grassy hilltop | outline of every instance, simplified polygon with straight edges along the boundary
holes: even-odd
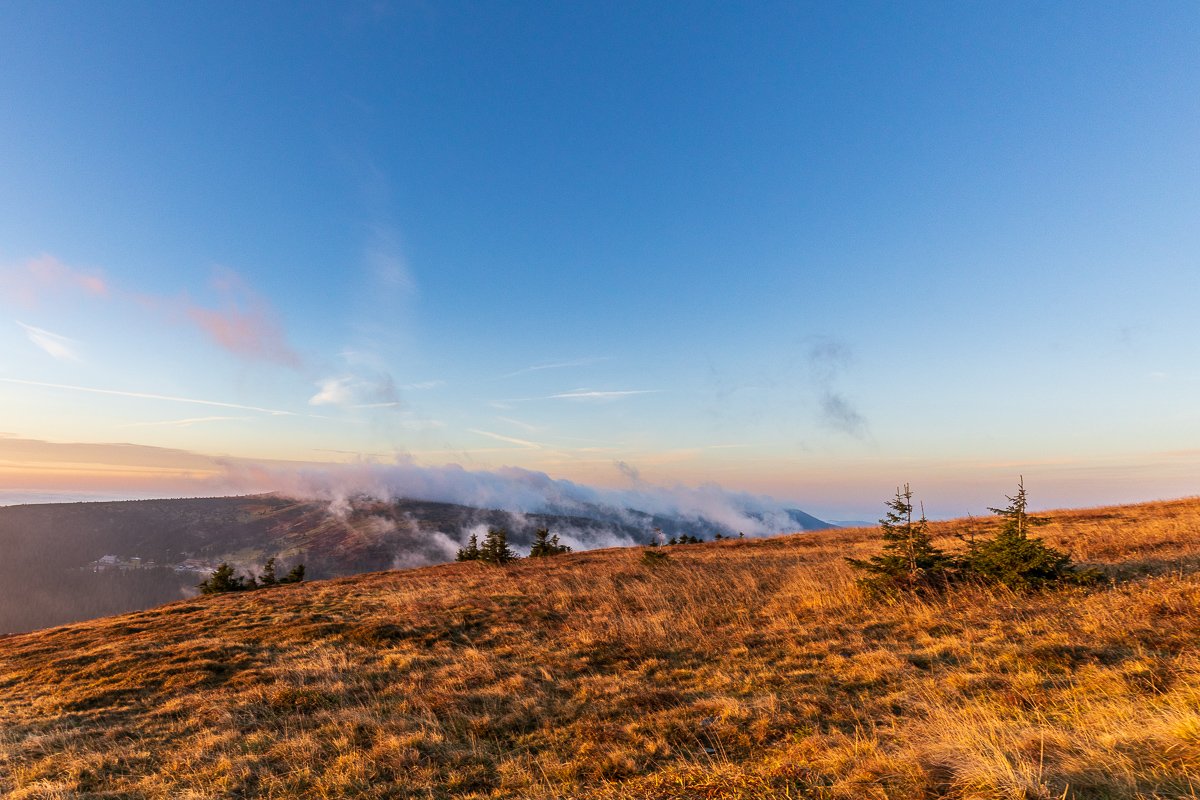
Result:
[[[0,792],[12,798],[392,797],[665,798],[1197,798],[1200,790],[1200,499],[1055,514],[1036,534],[1110,576],[1105,586],[1022,595],[968,586],[938,598],[867,603],[844,556],[866,557],[880,549],[875,530],[851,530],[665,548],[666,561],[647,564],[641,548],[586,552],[497,568],[469,562],[174,603],[157,609],[0,640]],[[953,549],[965,522],[933,524],[938,545]]]

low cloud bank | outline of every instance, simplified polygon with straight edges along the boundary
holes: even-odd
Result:
[[[695,531],[706,535],[718,531],[734,535],[761,536],[799,530],[803,524],[792,512],[796,506],[768,496],[727,490],[713,483],[693,487],[655,485],[642,480],[637,471],[623,464],[618,466],[631,485],[626,488],[602,488],[551,477],[545,473],[507,466],[492,470],[468,470],[459,465],[421,466],[407,459],[391,464],[330,465],[318,468],[274,469],[229,465],[231,482],[240,488],[268,488],[291,497],[329,501],[332,510],[347,509],[355,499],[363,498],[389,502],[406,499],[452,503],[519,514],[558,514],[608,520],[627,529],[635,528],[649,535],[657,526],[668,530],[681,524],[694,526]],[[605,537],[608,542],[575,541],[583,548],[629,541]]]

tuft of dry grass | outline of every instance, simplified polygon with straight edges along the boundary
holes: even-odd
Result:
[[[1056,513],[1039,534],[1112,577],[1106,587],[1025,595],[965,586],[939,598],[867,604],[842,557],[870,555],[879,548],[873,530],[840,531],[672,547],[665,562],[645,563],[641,549],[594,551],[494,568],[470,562],[185,601],[147,611],[0,640],[0,792],[11,798],[336,798],[963,798],[1197,798],[1200,785],[1200,499]],[[968,522],[936,523],[939,546],[953,547]]]

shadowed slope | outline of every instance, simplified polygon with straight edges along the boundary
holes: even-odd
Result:
[[[1115,587],[1020,596],[966,587],[936,601],[866,605],[842,556],[876,552],[876,532],[859,530],[665,548],[667,561],[647,566],[641,548],[580,553],[500,568],[455,564],[177,603],[150,611],[0,640],[0,790],[19,798],[110,794],[123,797],[619,797],[623,798],[926,797],[1195,798],[1200,751],[1200,500],[1058,513],[1039,535],[1122,578]],[[940,545],[951,546],[962,522],[933,525]]]
[[[616,522],[557,515],[519,515],[446,503],[409,500],[391,502],[357,499],[340,514],[330,513],[329,504],[263,496],[26,505],[0,508],[0,585],[22,602],[0,603],[0,633],[17,632],[154,606],[195,594],[196,583],[224,560],[244,570],[257,570],[269,556],[279,557],[281,566],[304,562],[311,577],[321,578],[452,560],[462,530],[495,525],[511,529],[514,543],[528,543],[537,527],[545,526],[592,541],[635,540],[645,532]],[[107,555],[118,560],[123,567],[96,569],[96,562]]]

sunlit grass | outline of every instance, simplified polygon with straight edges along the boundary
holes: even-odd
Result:
[[[874,531],[846,531],[667,548],[667,561],[646,565],[639,549],[582,553],[497,568],[465,563],[188,601],[144,612],[0,640],[0,790],[16,798],[138,797],[1061,798],[1195,798],[1200,790],[1200,515],[1200,500],[1057,513],[1038,533],[1079,560],[1103,566],[1113,580],[1103,588],[1022,595],[976,587],[962,587],[941,598],[872,605],[864,600],[843,557],[877,550]],[[939,545],[953,548],[965,522],[935,524]]]

